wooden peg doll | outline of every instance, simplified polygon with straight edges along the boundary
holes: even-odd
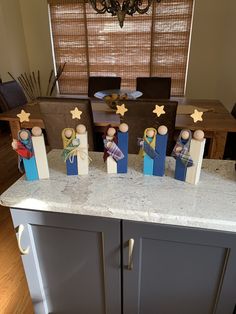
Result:
[[[185,181],[186,177],[187,168],[192,166],[193,165],[193,161],[190,155],[189,151],[192,134],[190,130],[182,130],[178,138],[175,146],[173,150],[172,155],[176,159],[175,172],[175,176],[174,174],[175,179],[182,181]]]
[[[18,140],[13,140],[12,145],[13,149],[17,152],[18,156],[18,167],[21,172],[25,171],[26,177],[28,181],[38,180],[39,179],[33,147],[31,134],[30,131],[26,130],[27,129],[23,129],[18,132]]]
[[[156,144],[156,137],[157,133],[156,129],[152,128],[148,128],[144,131],[143,142],[141,150],[143,157],[143,173],[146,175],[153,175],[154,160],[157,156],[157,154],[155,150]]]
[[[124,155],[117,145],[118,142],[116,129],[112,127],[109,127],[104,137],[104,160],[107,164],[107,172],[110,173],[117,173],[117,161],[124,158]]]
[[[32,140],[35,158],[38,172],[39,179],[44,179],[49,178],[49,170],[47,156],[45,143],[44,136],[40,127],[35,126],[35,127],[32,128]]]
[[[124,156],[125,157],[117,161],[117,173],[127,173],[128,165],[128,125],[125,123],[121,123],[119,127],[118,134],[118,146],[119,148],[122,152]]]
[[[66,163],[67,176],[68,175],[77,175],[78,173],[77,160],[77,147],[79,146],[79,142],[76,138],[75,130],[72,128],[66,128],[62,131],[63,151],[63,156]]]
[[[156,158],[154,160],[153,171],[153,175],[158,176],[163,176],[165,172],[165,165],[166,153],[168,137],[168,130],[166,126],[162,125],[158,128],[156,138],[155,150],[157,154]]]
[[[193,160],[193,166],[187,169],[186,178],[186,182],[197,185],[196,184],[199,182],[202,164],[203,157],[205,145],[206,140],[205,140],[204,136],[204,132],[201,130],[196,130],[193,135],[193,139],[191,139],[190,148],[190,154]]]
[[[113,143],[117,142],[117,140],[115,136],[116,132],[115,128],[110,128],[107,130],[106,139],[106,144],[104,141],[104,147],[105,149],[104,154],[107,153],[106,161],[107,167],[107,172],[110,173],[117,173],[117,163],[116,161],[111,154],[108,154],[108,151],[111,147]]]
[[[78,171],[78,175],[84,175],[88,174],[89,166],[88,146],[88,136],[86,128],[83,124],[79,124],[76,128],[76,137],[79,141],[79,146],[77,152],[77,161]]]

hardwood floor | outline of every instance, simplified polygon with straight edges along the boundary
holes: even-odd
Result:
[[[34,313],[31,299],[29,293],[21,259],[17,244],[15,233],[10,214],[9,209],[0,206],[0,314],[29,314]],[[11,141],[10,132],[0,130],[0,194],[5,190],[20,177],[20,175],[17,169],[17,157],[15,153],[11,148]]]

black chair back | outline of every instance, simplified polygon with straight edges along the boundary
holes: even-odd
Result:
[[[235,103],[233,108],[231,112],[232,116],[236,119],[236,103]]]
[[[143,94],[140,98],[147,99],[168,99],[170,98],[171,86],[171,78],[169,77],[137,77],[136,80],[136,90],[142,92]]]
[[[94,94],[99,91],[116,89],[120,89],[121,83],[121,77],[111,77],[95,76],[91,76],[90,78],[89,76],[88,87],[88,97],[94,97]]]
[[[89,99],[55,98],[43,98],[38,100],[38,101],[45,126],[46,133],[49,145],[51,149],[56,149],[63,148],[62,140],[61,135],[63,129],[68,127],[75,128],[79,124],[85,124],[88,134],[89,150],[94,150],[94,131],[93,118],[91,104]],[[72,119],[71,110],[73,110],[76,106],[81,112],[82,110],[81,119]]]
[[[236,160],[236,132],[228,132],[227,137],[224,154],[224,159],[227,159]],[[236,119],[236,104],[234,104],[234,106],[231,112],[232,116]]]
[[[14,108],[18,106],[21,106],[27,103],[27,99],[23,91],[17,81],[8,81],[10,82],[0,83],[0,107],[2,111],[6,111]]]
[[[178,104],[179,103],[175,101],[159,100],[152,101],[148,100],[137,100],[127,100],[123,101],[123,102],[128,110],[125,114],[123,121],[128,124],[129,128],[129,153],[137,154],[139,152],[139,148],[137,145],[137,139],[143,137],[144,130],[149,127],[153,127],[157,129],[161,125],[165,125],[168,129],[168,134],[167,155],[170,155],[174,145],[174,137],[175,125],[176,113]],[[165,113],[158,118],[156,114],[152,113],[155,108],[155,104],[160,106],[164,105],[164,109]]]

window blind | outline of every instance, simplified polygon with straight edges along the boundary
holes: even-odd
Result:
[[[66,63],[65,69],[59,81],[59,90],[61,94],[87,94],[88,76],[122,76],[122,88],[134,90],[136,86],[136,77],[145,76],[172,76],[172,95],[180,96],[184,95],[184,90],[192,15],[193,0],[164,0],[160,3],[154,3],[148,14],[142,15],[126,16],[123,28],[119,27],[117,18],[106,14],[96,14],[88,2],[79,0],[49,0],[53,43],[56,65]]]

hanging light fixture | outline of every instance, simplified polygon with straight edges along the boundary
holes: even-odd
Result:
[[[109,13],[113,16],[117,16],[119,23],[119,24],[122,29],[124,22],[124,21],[126,14],[130,15],[131,16],[135,13],[144,14],[148,11],[151,4],[155,1],[159,3],[162,0],[108,0],[89,0],[93,8],[97,13],[102,14],[106,13],[107,12]]]

